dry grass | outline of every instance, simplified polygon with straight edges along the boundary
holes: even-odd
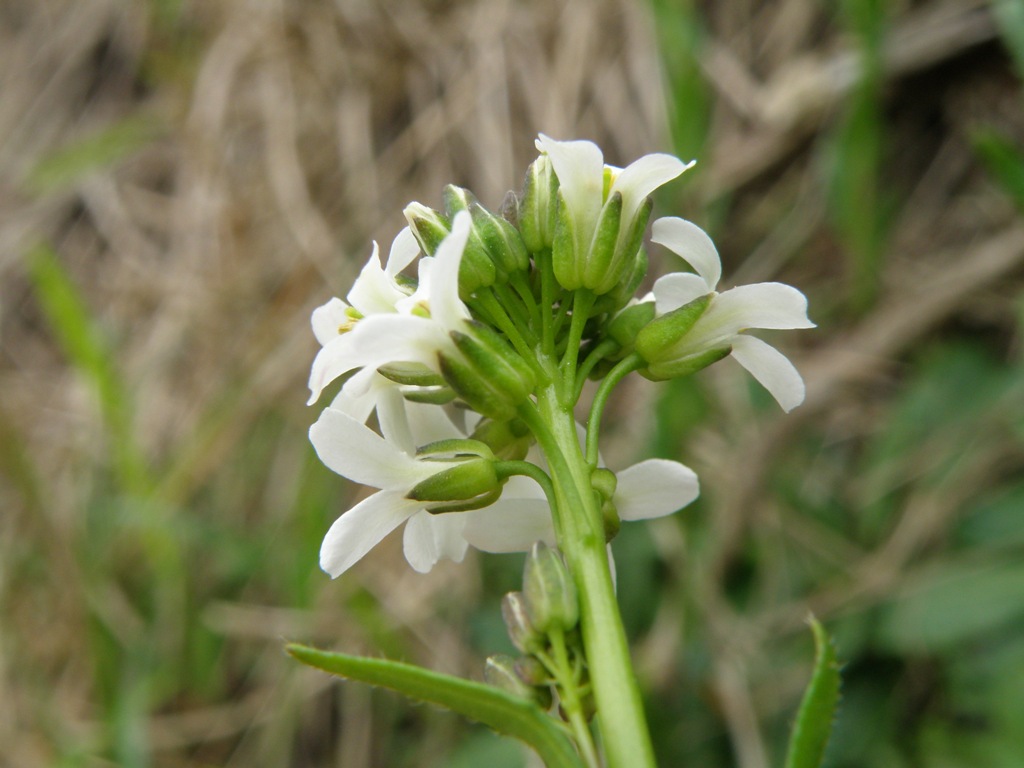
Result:
[[[306,493],[304,378],[315,348],[307,316],[327,295],[343,294],[376,237],[386,247],[410,199],[436,205],[444,183],[467,185],[488,205],[519,185],[537,133],[595,138],[613,163],[669,148],[671,119],[654,17],[645,4],[571,0],[555,10],[545,2],[246,2],[142,3],[7,2],[0,10],[0,471],[0,765],[105,765],[146,742],[137,765],[382,765],[380,740],[398,732],[422,741],[422,765],[440,765],[456,736],[452,722],[427,713],[412,727],[360,689],[330,687],[280,658],[282,635],[375,650],[382,638],[430,666],[472,676],[479,661],[464,632],[482,592],[471,564],[418,577],[391,551],[377,553],[340,584],[315,582],[302,605],[290,605],[272,567],[299,555],[275,552]],[[712,492],[707,538],[695,556],[680,528],[665,521],[655,539],[671,577],[651,628],[640,642],[642,675],[655,691],[678,684],[687,632],[680,593],[684,582],[715,650],[709,685],[740,766],[756,768],[770,764],[757,722],[792,701],[793,678],[771,677],[768,638],[795,631],[809,606],[828,616],[865,608],[902,587],[920,556],[936,550],[966,499],[1024,464],[1020,444],[1001,438],[984,446],[957,489],[910,491],[886,536],[871,546],[791,515],[762,491],[779,455],[813,434],[855,446],[877,429],[911,352],[940,329],[963,328],[1017,354],[1016,317],[1024,254],[1024,232],[1012,206],[982,173],[970,148],[969,131],[985,123],[1024,140],[1020,96],[986,5],[972,0],[896,4],[882,62],[891,157],[880,177],[893,198],[878,298],[868,312],[849,309],[849,259],[829,217],[818,154],[858,78],[855,47],[811,0],[736,2],[707,5],[700,67],[709,89],[710,121],[701,173],[676,203],[713,226],[734,282],[783,279],[805,288],[822,330],[794,354],[808,381],[809,402],[790,417],[766,418],[753,408],[733,370],[709,371],[707,380],[722,405],[685,452]],[[41,243],[53,249],[108,348],[130,424],[118,434],[87,370],[70,361],[39,302],[30,256]],[[144,648],[173,667],[190,654],[184,623],[219,637],[223,680],[204,691],[145,686],[110,695],[107,648]],[[835,562],[835,577],[799,594],[769,582],[753,611],[737,611],[725,593],[729,569],[751,540]],[[651,433],[657,389],[641,384],[622,403],[613,457],[634,457]],[[208,561],[217,551],[191,531],[198,515],[214,515],[214,528],[257,540],[257,570],[243,575]],[[144,469],[118,475],[117,439]],[[96,702],[134,696],[156,703],[122,711]],[[831,492],[871,495],[848,478],[836,480]],[[380,606],[352,618],[364,593]],[[321,503],[340,508],[337,485]]]

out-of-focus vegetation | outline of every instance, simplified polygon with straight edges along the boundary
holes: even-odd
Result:
[[[809,386],[806,405],[786,416],[739,370],[724,363],[682,383],[632,383],[609,418],[606,455],[613,468],[653,453],[688,461],[703,478],[700,503],[674,518],[625,529],[616,543],[620,592],[663,766],[778,766],[813,656],[804,618],[812,610],[835,636],[845,666],[843,702],[828,766],[1015,767],[1024,758],[1024,364],[1021,329],[1024,318],[1024,12],[1016,0],[633,2],[358,2],[156,2],[25,0],[0,5],[0,766],[524,766],[522,749],[456,717],[300,669],[281,652],[285,638],[414,661],[442,671],[479,677],[485,655],[507,649],[497,601],[519,578],[519,557],[472,557],[423,577],[407,568],[396,546],[381,548],[336,583],[315,568],[320,537],[358,491],[319,465],[306,441],[305,375],[316,346],[307,325],[311,308],[345,289],[377,239],[389,243],[409,199],[436,205],[444,182],[466,184],[491,206],[520,184],[537,132],[598,140],[613,163],[664,149],[701,162],[659,200],[659,213],[689,216],[709,230],[722,252],[728,283],[781,279],[806,291],[819,329],[786,344]],[[654,251],[652,276],[667,263]]]

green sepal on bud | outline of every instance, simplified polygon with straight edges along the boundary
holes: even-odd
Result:
[[[576,224],[563,197],[559,196],[559,205],[552,247],[552,262],[554,274],[560,286],[568,290],[589,289],[599,296],[607,292],[621,281],[622,275],[615,270],[613,261],[621,222],[622,198],[621,193],[616,193],[604,204],[592,233],[576,232]]]
[[[403,211],[411,231],[424,253],[430,256],[434,255],[442,241],[451,233],[451,223],[448,217],[418,202],[411,202]]]
[[[503,218],[488,211],[478,203],[473,203],[469,208],[473,224],[473,231],[496,269],[499,280],[505,281],[511,273],[528,270],[529,265],[529,255],[518,231],[514,226]]]
[[[728,345],[694,352],[687,349],[686,336],[710,305],[714,294],[709,293],[651,321],[636,334],[635,349],[648,365],[639,372],[646,378],[657,381],[680,377],[694,373],[729,355],[732,349]]]
[[[394,383],[410,386],[431,387],[445,385],[444,378],[424,365],[416,363],[390,363],[377,369],[378,373]]]
[[[579,619],[578,595],[575,584],[559,553],[542,542],[536,542],[527,556],[524,571],[524,595],[527,614],[532,625],[538,632],[548,634],[556,630],[567,632],[575,627]]]
[[[546,637],[534,627],[527,612],[524,594],[520,592],[511,592],[506,594],[502,600],[501,612],[509,637],[516,648],[526,654],[531,654],[544,649],[546,645]]]
[[[551,162],[547,155],[541,155],[527,170],[524,186],[523,197],[518,206],[518,226],[524,243],[529,252],[536,253],[552,248],[557,217],[559,183]]]
[[[468,321],[469,333],[452,331],[450,335],[460,355],[439,354],[439,364],[446,381],[458,395],[483,416],[499,421],[508,421],[515,417],[517,407],[528,398],[535,385],[535,377],[531,368],[496,331],[479,322]]]
[[[401,389],[402,395],[408,401],[427,404],[444,405],[455,399],[456,393],[446,383],[443,377],[421,364],[415,363],[391,363],[377,369],[382,376],[398,384],[403,385]]]
[[[433,513],[463,511],[482,508],[492,503],[500,496],[502,482],[496,475],[494,455],[487,446],[479,441],[467,439],[449,439],[431,443],[420,448],[417,452],[417,458],[428,461],[432,459],[458,462],[432,475],[418,484],[407,494],[407,498],[425,503],[427,511]]]
[[[631,350],[634,346],[636,338],[642,328],[649,324],[655,318],[656,308],[654,302],[642,302],[624,309],[611,320],[607,327],[607,334],[624,350]]]

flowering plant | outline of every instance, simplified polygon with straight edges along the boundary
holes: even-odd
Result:
[[[652,241],[682,258],[692,270],[662,276],[647,297],[633,297],[648,268],[643,241],[652,210],[651,193],[692,166],[666,154],[647,155],[623,169],[607,166],[599,147],[588,141],[557,141],[541,134],[520,198],[510,194],[499,213],[488,211],[465,189],[446,187],[442,212],[414,202],[404,210],[409,226],[397,236],[384,264],[377,245],[346,299],[332,299],[312,313],[313,330],[322,347],[313,363],[309,385],[313,404],[334,380],[345,380],[309,432],[321,461],[342,476],[380,489],[340,516],[323,539],[321,565],[333,578],[343,574],[389,533],[404,524],[404,552],[412,568],[425,573],[442,558],[460,561],[470,546],[489,552],[528,551],[523,590],[506,596],[502,613],[521,658],[492,657],[484,670],[489,686],[442,676],[408,665],[289,647],[297,658],[338,674],[394,688],[416,698],[442,704],[527,741],[549,765],[653,766],[653,751],[619,614],[609,547],[622,522],[666,516],[694,501],[699,491],[696,473],[676,461],[648,460],[617,472],[605,466],[598,449],[602,413],[615,386],[633,371],[654,381],[688,375],[731,355],[789,411],[804,400],[803,379],[784,355],[746,330],[811,328],[805,296],[790,286],[770,282],[715,292],[722,268],[713,242],[698,226],[677,217],[654,221]],[[585,424],[577,423],[575,410],[587,378],[599,382]],[[796,749],[818,749],[828,727],[805,727]],[[822,642],[818,668],[834,671]],[[374,412],[379,432],[365,425]],[[418,259],[416,278],[404,273]],[[600,731],[600,751],[591,720]]]

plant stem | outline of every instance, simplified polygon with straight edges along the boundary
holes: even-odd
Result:
[[[610,573],[602,518],[591,483],[591,469],[580,447],[572,405],[559,399],[557,384],[552,384],[539,392],[537,407],[520,408],[520,414],[534,433],[548,461],[558,509],[558,535],[559,545],[576,582],[580,598],[582,634],[609,768],[655,768],[654,757],[638,685],[633,668]]]

